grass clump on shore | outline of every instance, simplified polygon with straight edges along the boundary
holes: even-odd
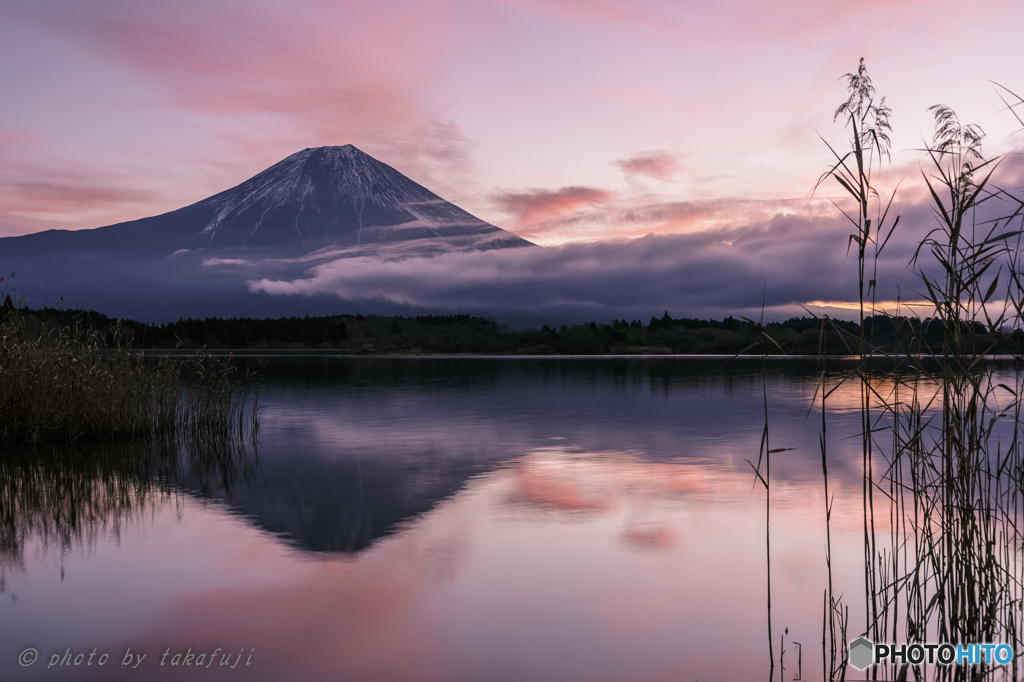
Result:
[[[256,387],[227,361],[200,354],[147,360],[142,354],[124,345],[120,330],[95,331],[77,317],[55,324],[20,314],[8,295],[0,310],[0,446],[39,444],[57,446],[83,440],[115,440],[175,432],[241,435],[247,428],[257,426]]]

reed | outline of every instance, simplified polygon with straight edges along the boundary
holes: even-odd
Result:
[[[1024,592],[1019,578],[1024,537],[1018,525],[1017,500],[1021,485],[1020,403],[1024,388],[1017,366],[1006,367],[996,356],[1002,327],[1018,322],[1023,290],[1019,286],[1000,287],[1000,274],[1020,282],[1017,244],[1019,207],[998,220],[984,221],[977,216],[980,206],[1009,196],[988,186],[999,159],[985,159],[982,152],[983,132],[975,126],[961,124],[951,108],[933,106],[936,133],[926,150],[930,170],[923,174],[938,224],[921,241],[912,261],[938,324],[943,326],[942,348],[927,348],[940,359],[937,364],[923,363],[907,350],[898,360],[920,371],[883,377],[892,388],[876,397],[891,432],[885,470],[877,484],[888,492],[891,537],[887,547],[876,550],[870,560],[887,578],[873,588],[885,611],[874,615],[873,629],[907,642],[1010,643],[1020,652],[1021,641],[1017,632]],[[940,679],[969,680],[1009,674],[1009,670],[981,664],[973,666],[936,667],[932,674]],[[894,674],[906,675],[906,664]]]
[[[173,432],[241,435],[258,429],[258,393],[252,378],[237,371],[229,360],[219,359],[201,353],[148,359],[140,352],[131,350],[118,327],[105,332],[92,331],[82,318],[72,318],[55,325],[18,312],[8,295],[0,313],[0,446],[8,447],[25,444],[61,445],[81,440],[115,440]]]
[[[873,408],[870,387],[863,379],[872,371],[872,342],[865,330],[865,312],[874,308],[878,259],[892,235],[900,218],[887,222],[895,192],[885,201],[873,182],[873,170],[889,157],[890,110],[883,97],[876,102],[874,87],[862,58],[856,72],[844,74],[848,89],[848,99],[835,110],[834,121],[843,118],[850,133],[850,149],[842,154],[826,142],[835,159],[831,168],[819,178],[818,187],[827,180],[834,180],[856,204],[856,211],[842,211],[856,230],[848,239],[848,248],[855,244],[857,249],[859,334],[853,344],[860,359],[856,373],[860,378],[861,431],[863,467],[862,490],[865,585],[865,609],[875,623],[878,615],[877,588],[878,576],[871,558],[876,553],[876,533],[874,507],[874,466],[875,450],[872,436]],[[846,629],[844,609],[835,595],[832,578],[830,521],[831,513],[827,474],[826,401],[830,392],[824,384],[820,387],[822,399],[822,428],[819,434],[824,482],[827,543],[828,590],[827,594],[828,632],[827,643],[823,632],[823,648],[829,648],[829,679],[846,674],[845,643],[837,637]],[[872,631],[871,635],[878,641],[878,631]],[[870,263],[871,277],[866,275]]]
[[[921,284],[920,294],[934,307],[933,323],[942,326],[942,347],[929,347],[921,328],[902,328],[901,343],[886,353],[863,334],[850,342],[860,347],[860,366],[847,378],[860,383],[862,429],[865,623],[861,633],[876,642],[1008,643],[1023,654],[1020,627],[1024,597],[1024,534],[1020,523],[1024,473],[1021,410],[1024,388],[1020,354],[1008,361],[996,353],[1007,342],[1000,329],[1019,325],[1024,307],[1019,225],[1024,203],[989,185],[1000,159],[985,159],[982,149],[983,132],[976,126],[962,124],[949,107],[932,107],[936,133],[925,149],[928,170],[922,172],[938,224],[920,242],[911,264]],[[857,202],[857,213],[847,215],[858,229],[850,239],[859,249],[861,315],[873,310],[874,277],[865,291],[866,248],[872,242],[878,254],[896,226],[882,230],[892,199],[884,203],[864,170],[872,144],[877,156],[887,149],[878,130],[888,128],[883,99],[871,119],[872,93],[862,62],[857,75],[849,74],[851,97],[836,113],[849,113],[853,145],[822,178],[834,179]],[[1018,679],[1017,660],[1010,667],[917,665],[877,666],[868,670],[870,679],[938,679],[945,680]],[[844,611],[832,596],[831,554],[823,639],[823,667],[829,680],[845,678],[845,631],[837,638],[837,620]],[[835,387],[826,386],[822,376],[822,460],[826,491],[826,529],[830,517],[825,430],[826,397]],[[999,219],[981,220],[978,208],[1002,201]],[[887,357],[883,366],[871,359],[878,354]]]

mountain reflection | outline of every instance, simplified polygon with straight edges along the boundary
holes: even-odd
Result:
[[[560,455],[558,471],[537,452],[621,452],[650,463],[687,460],[748,471],[745,459],[755,458],[763,424],[760,364],[747,361],[724,364],[722,359],[566,359],[310,357],[270,359],[262,368],[260,478],[226,493],[215,493],[246,519],[303,551],[357,554],[455,495],[477,477],[500,468],[515,468],[521,484],[510,503],[551,510],[600,511],[607,502],[602,492],[590,489],[595,476],[573,479],[565,465],[571,455]],[[780,437],[809,463],[794,462],[788,473],[809,479],[821,474],[816,432],[804,419],[819,376],[814,362],[768,363],[767,375]],[[668,534],[646,525],[624,533],[623,542],[652,548],[671,542]],[[785,461],[772,467],[779,477],[788,474]],[[694,486],[697,479],[690,477],[677,485]],[[845,466],[836,463],[837,478]]]
[[[470,477],[486,468],[483,463],[440,451],[424,450],[413,460],[384,450],[369,458],[357,456],[318,459],[305,457],[261,461],[260,479],[248,485],[235,487],[223,496],[228,504],[253,523],[272,533],[286,537],[295,547],[312,552],[358,553],[397,528],[406,520],[426,512],[461,489]]]

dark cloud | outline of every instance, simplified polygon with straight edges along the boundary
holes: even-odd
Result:
[[[800,305],[812,300],[843,301],[857,298],[856,261],[846,255],[848,228],[837,218],[780,216],[734,229],[556,246],[452,254],[387,262],[364,257],[339,259],[313,268],[306,277],[288,281],[264,279],[250,282],[251,291],[279,295],[302,296],[334,296],[356,305],[375,302],[409,309],[472,312],[514,321],[577,322],[649,315],[668,310],[675,316],[715,316],[759,313],[762,297],[773,316],[800,314]],[[891,242],[879,263],[880,298],[896,298],[898,285],[905,293],[914,288],[914,276],[906,269],[913,247],[905,238]]]

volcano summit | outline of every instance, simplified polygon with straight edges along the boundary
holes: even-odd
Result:
[[[302,150],[240,185],[176,213],[193,212],[195,223],[206,223],[202,230],[188,235],[194,243],[207,247],[259,246],[314,248],[329,245],[345,246],[449,237],[464,237],[466,244],[496,248],[531,244],[483,221],[432,193],[387,165],[376,160],[351,145]]]
[[[292,155],[237,186],[186,207],[165,214],[93,229],[56,230],[0,239],[0,273],[17,272],[16,285],[30,306],[46,305],[63,296],[65,306],[92,308],[114,315],[170,319],[185,315],[272,315],[293,311],[278,304],[265,311],[253,300],[242,301],[246,280],[271,276],[301,276],[319,263],[340,258],[363,256],[403,258],[453,252],[532,246],[530,242],[477,218],[353,146],[309,148]]]

